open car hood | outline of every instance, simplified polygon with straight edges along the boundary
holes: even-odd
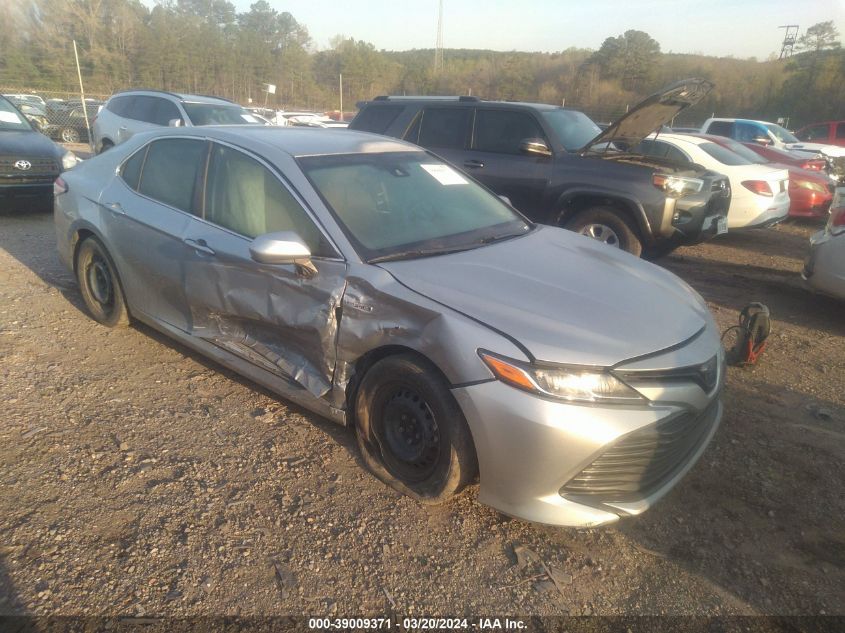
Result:
[[[714,86],[710,81],[698,78],[691,78],[677,82],[646,98],[582,148],[586,150],[598,144],[622,141],[629,147],[636,145],[663,125],[671,121],[679,112],[697,103],[707,95]]]

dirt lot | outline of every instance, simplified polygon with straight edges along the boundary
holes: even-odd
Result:
[[[683,250],[661,262],[703,293],[722,328],[734,324],[744,303],[760,299],[772,308],[775,329],[760,367],[729,370],[725,420],[708,452],[683,483],[646,515],[608,528],[588,530],[549,528],[509,519],[476,502],[476,488],[442,508],[421,507],[393,493],[364,471],[350,432],[284,402],[142,326],[109,331],[85,316],[74,280],[58,264],[50,215],[0,217],[0,528],[0,613],[177,615],[204,614],[418,615],[505,614],[845,614],[845,379],[845,305],[806,292],[798,275],[813,224],[790,224],[764,231],[730,235],[709,244]],[[537,561],[520,568],[513,548],[535,553],[557,578],[558,590]]]

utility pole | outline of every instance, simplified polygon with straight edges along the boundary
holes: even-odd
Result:
[[[434,72],[436,74],[442,71],[444,63],[443,58],[443,36],[442,32],[443,28],[443,0],[439,0],[439,9],[437,25],[437,30],[434,63]]]
[[[340,106],[340,120],[343,121],[343,85],[342,72],[339,75],[339,84]]]
[[[779,59],[789,58],[793,52],[793,48],[797,39],[799,29],[799,25],[784,25],[777,28],[785,29],[785,33],[780,54]]]

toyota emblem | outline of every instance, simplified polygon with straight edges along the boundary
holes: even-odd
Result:
[[[19,170],[26,171],[31,169],[32,165],[29,161],[25,160],[19,160],[14,163],[14,167]]]

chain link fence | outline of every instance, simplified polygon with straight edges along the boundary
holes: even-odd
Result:
[[[58,91],[34,90],[19,86],[0,86],[0,93],[17,106],[35,128],[56,141],[68,144],[89,143],[89,129],[100,107],[110,95],[86,94],[84,108],[82,99],[79,93]]]

